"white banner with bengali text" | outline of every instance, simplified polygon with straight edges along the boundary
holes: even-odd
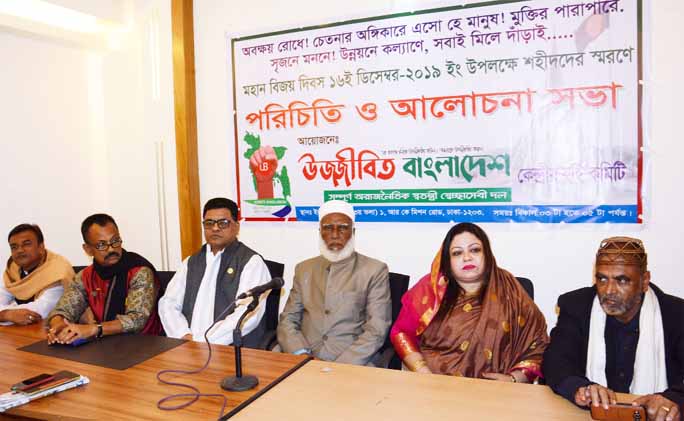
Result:
[[[231,39],[238,198],[242,216],[248,220],[318,220],[317,209],[325,200],[342,199],[354,204],[358,221],[397,222],[444,222],[641,223],[643,167],[641,110],[642,48],[642,0],[552,1],[533,0],[492,2],[359,19]]]

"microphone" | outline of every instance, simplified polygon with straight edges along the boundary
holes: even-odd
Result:
[[[280,288],[284,285],[284,281],[281,277],[277,277],[266,283],[253,288],[241,294],[237,298],[237,300],[243,299],[249,297],[258,297],[264,292],[268,290]]]
[[[240,327],[244,318],[258,306],[259,296],[266,291],[277,288],[281,288],[284,284],[282,277],[277,277],[266,283],[253,288],[246,292],[239,295],[235,301],[249,297],[253,297],[252,301],[238,320],[236,327],[233,332],[233,343],[235,355],[235,375],[224,378],[221,383],[221,388],[230,391],[244,391],[255,388],[259,382],[257,377],[253,375],[247,375],[243,376],[241,351],[243,343]]]

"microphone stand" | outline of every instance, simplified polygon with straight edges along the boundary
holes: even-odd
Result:
[[[258,377],[251,375],[247,375],[243,376],[242,369],[242,361],[241,350],[243,342],[241,331],[241,326],[245,317],[256,308],[259,302],[259,296],[255,295],[238,321],[233,332],[233,342],[235,357],[235,376],[229,376],[223,379],[221,383],[221,387],[226,390],[233,391],[245,391],[253,388],[258,385]]]

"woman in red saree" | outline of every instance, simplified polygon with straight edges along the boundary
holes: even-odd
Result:
[[[549,340],[543,315],[513,275],[497,266],[487,235],[479,226],[469,223],[462,223],[450,228],[432,264],[431,271],[402,297],[402,309],[390,335],[394,347],[406,366],[413,371],[479,378],[513,382],[532,382],[541,375],[542,356]]]

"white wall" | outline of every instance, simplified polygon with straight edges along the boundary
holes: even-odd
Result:
[[[161,142],[166,161],[165,170],[170,259],[175,262],[180,258],[174,147],[170,17],[170,3],[162,0],[85,2],[61,0],[56,2],[63,6],[74,7],[122,26],[114,49],[98,47],[81,35],[82,43],[43,33],[18,32],[9,27],[0,27],[0,52],[4,58],[0,73],[0,119],[3,135],[0,157],[1,196],[0,217],[2,234],[22,222],[38,223],[44,231],[47,246],[79,265],[88,264],[88,259],[81,248],[80,224],[85,217],[96,212],[109,213],[117,220],[126,248],[143,254],[160,268],[162,257],[159,224],[156,153],[157,142]],[[151,45],[148,32],[151,20],[158,22],[159,35]],[[9,255],[9,247],[1,247],[0,258],[4,262]],[[159,89],[153,94],[152,79],[158,82]],[[159,57],[160,64],[153,66],[153,57]],[[152,77],[152,67],[160,70]]]
[[[78,225],[93,203],[99,203],[106,209],[109,205],[109,197],[95,187],[107,183],[108,170],[106,156],[95,153],[103,141],[98,129],[91,123],[100,119],[98,107],[90,107],[89,69],[98,59],[87,51],[50,42],[28,38],[8,33],[0,33],[0,52],[13,60],[4,60],[0,80],[0,113],[2,117],[3,137],[0,169],[3,203],[2,209],[3,235],[16,225],[23,222],[35,222],[42,226],[48,247],[60,243],[59,251],[77,261],[83,253],[80,249],[80,235]],[[4,246],[0,253],[6,257],[10,251]]]
[[[560,293],[590,284],[594,253],[601,239],[613,235],[628,235],[643,238],[647,247],[653,281],[672,294],[684,296],[684,283],[680,281],[679,260],[684,257],[684,224],[679,220],[683,202],[678,187],[683,173],[679,157],[684,150],[679,123],[681,122],[679,100],[684,93],[677,77],[684,65],[679,28],[684,20],[684,3],[677,0],[660,0],[656,2],[644,1],[646,7],[653,3],[652,29],[652,57],[646,59],[652,70],[650,79],[645,82],[645,93],[651,96],[652,108],[649,157],[652,177],[647,182],[647,203],[650,208],[645,227],[506,225],[488,224],[483,226],[489,233],[499,265],[518,275],[532,278],[536,289],[536,300],[551,326],[555,323],[554,303]],[[438,3],[427,1],[349,0],[342,2],[311,0],[255,0],[239,3],[216,0],[195,1],[195,39],[201,195],[203,201],[220,194],[235,198],[235,176],[231,87],[226,34],[246,35],[313,24],[335,22],[351,17],[373,16],[378,12],[399,12],[428,8]],[[360,223],[357,228],[357,244],[360,251],[386,261],[392,271],[410,274],[413,282],[426,273],[447,229],[448,224],[380,224]],[[316,225],[309,223],[278,224],[242,222],[240,239],[267,257],[286,263],[286,281],[290,282],[294,263],[317,254]],[[460,1],[439,3],[443,5],[469,3]]]

